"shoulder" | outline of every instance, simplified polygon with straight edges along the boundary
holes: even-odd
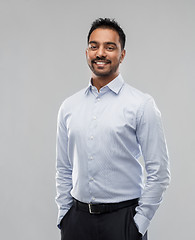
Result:
[[[129,109],[131,112],[133,109],[134,115],[136,118],[137,122],[139,122],[141,118],[143,119],[147,119],[147,121],[153,119],[159,118],[161,117],[161,113],[156,104],[154,99],[150,94],[146,93],[143,92],[133,87],[127,83],[124,83],[124,87],[122,93],[124,97],[126,106],[128,106],[127,109]]]
[[[153,100],[153,98],[150,94],[142,92],[142,91],[134,87],[133,87],[127,83],[125,81],[124,86],[122,93],[123,94],[125,95],[126,99],[135,105],[139,108],[139,107],[143,107],[147,102]]]
[[[68,113],[74,109],[74,108],[78,106],[80,102],[84,99],[85,95],[86,88],[84,88],[79,91],[68,97],[64,100],[60,106],[59,111],[59,115],[60,113],[64,115],[64,114]]]
[[[133,87],[126,83],[125,84],[124,91],[126,91],[126,95],[129,96],[129,101],[133,102],[133,106],[135,107],[136,111],[137,120],[139,121],[142,118],[148,121],[149,120],[154,120],[161,117],[161,113],[157,106],[155,101],[153,97],[149,94],[148,93],[144,93],[141,91]]]

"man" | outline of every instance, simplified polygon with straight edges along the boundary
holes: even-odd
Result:
[[[60,108],[58,117],[57,138],[57,171],[56,178],[57,192],[56,201],[59,209],[58,220],[58,226],[61,230],[61,240],[134,240],[147,239],[147,230],[152,217],[162,201],[162,195],[169,183],[170,176],[167,150],[159,111],[150,95],[145,94],[125,83],[119,71],[119,66],[125,56],[125,34],[119,25],[114,20],[101,18],[94,21],[88,35],[88,47],[86,51],[87,62],[92,72],[92,76],[89,86],[65,100]],[[147,177],[145,185],[144,184],[143,170],[138,158],[143,155]]]

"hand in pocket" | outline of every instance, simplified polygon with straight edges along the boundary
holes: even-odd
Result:
[[[137,227],[135,223],[133,217],[130,223],[130,239],[128,240],[142,240],[142,234],[140,233],[139,232]]]

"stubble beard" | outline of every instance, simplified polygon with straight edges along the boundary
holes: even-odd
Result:
[[[95,69],[94,64],[96,63],[90,62],[92,63],[87,65],[89,65],[89,67],[93,73],[94,74],[98,77],[106,78],[112,75],[117,72],[118,66],[119,68],[119,63],[115,66],[114,66],[108,70],[106,71],[102,71],[102,72]],[[110,62],[109,64],[111,64]]]

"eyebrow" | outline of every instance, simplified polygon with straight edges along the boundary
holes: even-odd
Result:
[[[117,47],[116,43],[112,42],[105,42],[106,45],[113,45]],[[94,41],[90,41],[89,44],[98,44],[98,42]]]

